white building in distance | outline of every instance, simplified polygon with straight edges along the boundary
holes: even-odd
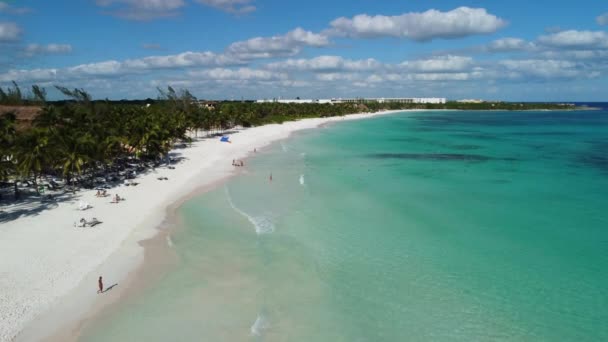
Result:
[[[371,102],[386,103],[400,103],[423,104],[445,104],[448,100],[445,98],[356,98],[344,99],[340,98],[336,99],[332,99],[262,99],[255,101],[258,103],[317,103],[321,104],[332,103],[367,103]]]
[[[299,103],[297,104],[312,103],[324,104],[329,103],[336,103],[331,99],[260,99],[255,101],[257,102],[255,103]]]
[[[457,100],[458,103],[483,103],[486,101],[479,99],[463,99],[461,100]]]

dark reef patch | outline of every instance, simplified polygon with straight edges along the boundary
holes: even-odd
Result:
[[[501,140],[502,138],[497,135],[493,134],[481,133],[460,133],[458,134],[453,134],[453,136],[457,137],[473,139],[477,140],[490,141],[497,140]]]
[[[482,147],[478,145],[467,144],[463,144],[461,145],[446,145],[446,147],[452,148],[458,150],[474,150],[479,149]]]
[[[521,136],[570,136],[577,135],[577,133],[576,132],[554,131],[541,131],[537,132],[514,132],[508,133],[508,135]]]
[[[483,155],[475,154],[449,153],[375,153],[373,154],[367,154],[368,157],[376,159],[394,159],[409,160],[432,161],[453,161],[476,162],[481,162],[493,160],[513,162],[518,161],[521,159],[510,157],[491,157]]]
[[[589,166],[594,167],[604,172],[608,173],[608,141],[597,141],[594,143],[592,143],[591,147],[587,152],[582,154],[578,156],[578,161],[584,164]]]
[[[377,159],[398,159],[417,160],[440,161],[467,161],[478,162],[485,161],[493,159],[493,158],[481,155],[471,154],[463,154],[441,153],[376,153],[368,155],[369,157]]]
[[[439,141],[425,139],[421,138],[411,137],[402,137],[398,138],[392,138],[388,139],[389,141],[411,143],[418,143],[425,144],[431,146],[438,146],[444,148],[458,150],[472,150],[481,149],[482,147],[478,145],[468,144],[452,144],[446,143]]]

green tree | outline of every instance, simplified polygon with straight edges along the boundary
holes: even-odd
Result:
[[[15,122],[16,124],[16,117],[14,113],[7,113],[0,116],[0,181],[6,181],[14,171],[14,161],[12,156],[16,135]]]
[[[41,128],[34,128],[19,136],[14,149],[16,159],[18,163],[17,168],[19,176],[26,178],[32,177],[33,182],[37,192],[39,191],[37,184],[38,177],[40,176],[47,166],[47,162],[50,157],[48,154],[49,139],[48,130]]]
[[[73,181],[76,175],[81,175],[87,163],[93,158],[90,157],[94,154],[95,146],[95,142],[90,134],[87,133],[81,134],[74,133],[66,130],[57,131],[55,150],[55,161],[61,168],[63,176],[66,177],[66,182],[74,185]]]

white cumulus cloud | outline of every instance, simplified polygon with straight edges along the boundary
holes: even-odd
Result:
[[[16,24],[12,22],[0,22],[0,42],[5,41],[14,41],[19,39],[21,35],[22,31],[20,27]]]
[[[241,64],[240,62],[230,57],[224,55],[211,52],[191,52],[189,51],[178,54],[158,56],[150,56],[137,59],[133,59],[125,60],[122,64],[125,69],[130,70],[164,69],[177,68],[204,66],[216,66]]]
[[[56,79],[57,69],[31,69],[29,70],[11,70],[7,72],[0,75],[0,82],[22,81],[31,82],[42,82],[51,81]]]
[[[608,60],[608,50],[550,50],[544,51],[539,55],[549,59],[586,60],[591,60],[604,61]]]
[[[289,59],[284,61],[271,63],[266,66],[270,69],[281,70],[314,71],[320,72],[343,71],[364,71],[375,70],[381,67],[383,64],[372,58],[361,60],[352,60],[337,56],[320,56],[310,59]]]
[[[164,17],[174,16],[180,13],[177,11],[185,5],[184,0],[96,0],[97,6],[105,7],[110,9],[108,13],[125,19],[134,20],[149,20]]]
[[[28,56],[40,55],[51,54],[66,54],[72,52],[72,46],[68,44],[50,44],[46,45],[34,44],[28,44],[24,49],[24,54]]]
[[[351,82],[355,81],[360,80],[362,79],[360,75],[353,73],[347,73],[342,72],[338,73],[324,73],[315,75],[315,78],[320,81],[324,82],[347,81]]]
[[[595,72],[588,73],[577,63],[572,61],[560,60],[534,59],[530,59],[526,60],[503,60],[498,63],[512,73],[511,76],[516,77],[533,77],[550,79],[551,78],[573,78],[583,76],[592,76]]]
[[[589,49],[608,48],[608,33],[601,31],[588,31],[568,30],[548,35],[544,35],[538,38],[538,42],[546,46],[557,48],[584,48]]]
[[[284,35],[269,37],[258,37],[243,41],[233,43],[226,49],[226,53],[242,59],[265,58],[269,58],[283,56],[291,56],[300,52],[304,46],[320,47],[329,45],[329,41],[327,36],[304,30],[300,28],[297,28]]]
[[[196,0],[196,2],[219,9],[226,12],[230,13],[239,14],[243,14],[251,12],[256,10],[256,6],[252,5],[252,0]]]
[[[74,80],[92,76],[99,77],[112,77],[158,70],[197,67],[212,67],[238,65],[242,63],[224,55],[207,52],[185,52],[180,54],[160,56],[151,56],[138,59],[130,59],[122,61],[113,60],[83,64],[65,68],[56,69],[10,70],[0,75],[0,81],[13,80],[17,81]]]
[[[97,5],[107,9],[106,13],[129,20],[149,20],[166,17],[171,17],[179,15],[181,9],[187,5],[186,0],[96,0]],[[194,0],[194,2],[230,13],[237,14],[243,14],[255,11],[256,7],[252,4],[253,0]]]
[[[422,74],[413,74],[407,75],[407,79],[414,81],[424,81],[428,82],[445,81],[465,81],[470,79],[475,75],[471,73],[424,73]]]
[[[360,14],[352,18],[341,17],[332,21],[330,31],[335,34],[358,38],[391,37],[412,39],[418,41],[426,41],[439,38],[446,39],[463,37],[471,35],[492,33],[505,26],[507,22],[481,8],[460,7],[447,12],[443,12],[433,9],[419,13],[407,13],[397,16],[392,16]]]
[[[530,49],[534,47],[534,45],[522,39],[516,38],[502,38],[492,42],[487,46],[487,50],[491,52],[505,52],[518,51],[522,51]]]
[[[405,61],[400,64],[401,67],[409,71],[421,73],[444,73],[464,71],[470,69],[473,65],[473,59],[470,57],[446,55],[448,56],[441,56],[423,60]]]
[[[96,76],[106,76],[115,75],[120,73],[122,68],[122,63],[113,60],[111,61],[107,61],[87,64],[83,64],[68,68],[67,71],[69,74],[73,74],[79,76],[89,76],[87,75]]]
[[[25,7],[16,7],[6,2],[2,1],[0,1],[0,13],[17,14],[24,14],[30,12],[30,9]]]
[[[596,20],[597,23],[602,26],[608,25],[608,12],[597,17]]]
[[[212,69],[199,71],[192,71],[187,74],[193,77],[215,80],[280,80],[287,79],[287,74],[263,70],[247,68],[230,69],[224,68],[216,68]]]

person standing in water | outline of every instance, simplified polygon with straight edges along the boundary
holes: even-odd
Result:
[[[97,293],[100,294],[98,293],[103,293],[103,283],[102,276],[99,276],[98,283],[98,289]]]
[[[272,173],[271,172],[269,179],[271,183],[273,178],[272,176]]]

